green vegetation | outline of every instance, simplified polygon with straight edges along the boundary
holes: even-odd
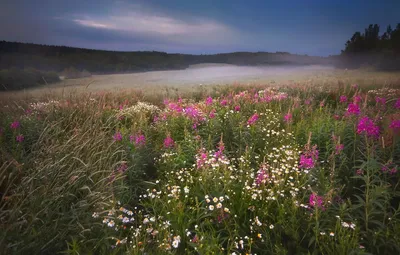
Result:
[[[377,84],[378,79],[366,75],[363,81],[350,77],[345,77],[316,84],[308,82],[269,86],[265,85],[208,87],[188,92],[165,90],[166,94],[148,94],[142,91],[104,92],[54,95],[32,98],[25,96],[18,99],[1,100],[0,123],[0,228],[0,250],[8,254],[132,254],[400,254],[400,93],[398,79],[385,79],[386,83]]]
[[[60,81],[58,74],[54,72],[49,72],[39,71],[35,69],[31,68],[22,69],[12,68],[10,69],[6,69],[0,70],[0,91],[15,90],[21,89],[25,89],[46,84],[55,82]]]

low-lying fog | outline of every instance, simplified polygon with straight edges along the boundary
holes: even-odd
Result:
[[[240,66],[220,64],[202,64],[198,65],[194,65],[184,70],[158,71],[145,72],[141,73],[124,74],[102,75],[94,75],[88,78],[67,80],[63,81],[64,86],[85,86],[90,82],[91,89],[101,89],[139,87],[151,85],[167,85],[171,86],[196,85],[227,84],[237,82],[242,83],[259,82],[277,80],[291,80],[291,78],[298,77],[304,75],[315,75],[323,71],[331,70],[334,68],[327,66],[264,66],[260,67],[250,66]]]

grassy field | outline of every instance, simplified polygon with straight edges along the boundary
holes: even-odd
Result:
[[[89,78],[74,81],[90,85],[72,86],[59,85],[32,90],[0,94],[0,228],[0,253],[9,254],[294,254],[400,254],[400,74],[331,70],[307,74],[215,86],[183,85],[163,87],[160,83],[123,87],[116,89],[95,88]]]

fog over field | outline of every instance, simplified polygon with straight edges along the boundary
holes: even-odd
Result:
[[[274,66],[260,66],[256,67],[252,66],[241,66],[218,64],[202,64],[198,65],[194,65],[189,68],[182,70],[160,71],[154,71],[138,73],[103,75],[95,75],[85,78],[64,80],[54,86],[72,87],[87,86],[89,83],[91,89],[98,90],[118,88],[130,88],[152,86],[152,85],[161,86],[182,86],[207,85],[228,84],[238,82],[247,83],[280,80],[287,81],[294,77],[316,75],[321,72],[333,70],[333,67],[312,65],[313,66],[282,66],[278,67]]]

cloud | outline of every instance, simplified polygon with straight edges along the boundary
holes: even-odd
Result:
[[[144,37],[157,38],[166,42],[185,43],[196,45],[200,44],[207,45],[223,44],[234,41],[234,39],[238,37],[239,33],[235,29],[217,21],[200,17],[192,17],[187,20],[162,13],[153,12],[146,9],[139,8],[135,5],[135,10],[125,10],[121,8],[115,9],[108,14],[99,15],[81,14],[76,14],[69,20],[82,27],[118,32],[133,37]]]

